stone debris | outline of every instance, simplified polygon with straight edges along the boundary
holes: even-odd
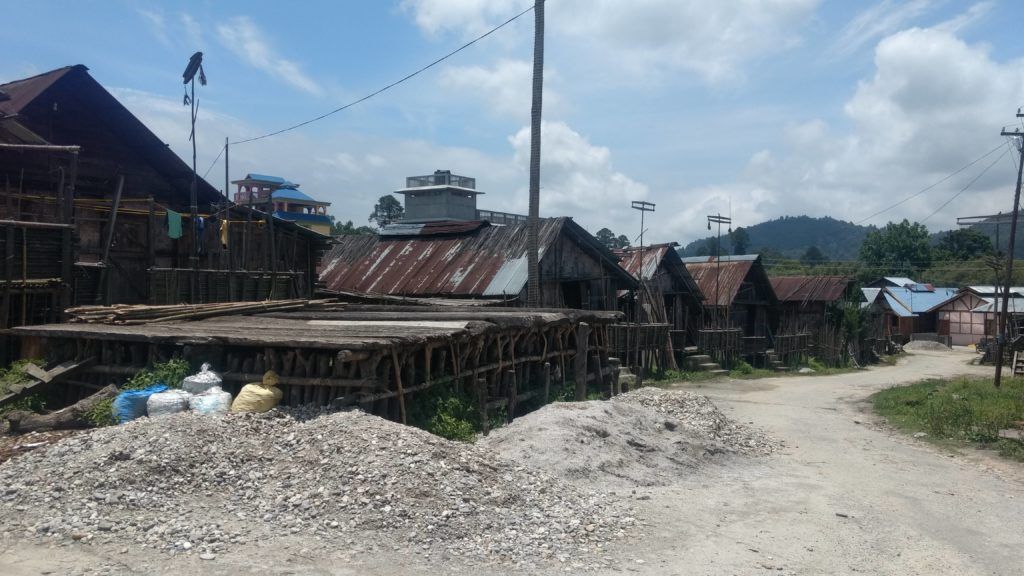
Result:
[[[947,352],[951,350],[951,348],[940,342],[925,340],[913,340],[903,346],[903,350],[908,351],[943,351]]]
[[[761,455],[772,451],[777,443],[759,431],[733,422],[726,417],[705,397],[689,392],[644,388],[615,397],[612,401],[594,401],[551,404],[515,420],[510,425],[494,431],[479,442],[515,461],[521,462],[576,484],[584,484],[600,490],[619,490],[624,487],[666,485],[708,463],[732,454]]]
[[[26,536],[56,541],[68,539],[120,548],[139,545],[175,554],[195,554],[206,560],[237,545],[267,543],[282,535],[303,537],[311,546],[358,551],[388,546],[428,559],[460,559],[468,564],[504,565],[527,569],[550,561],[587,569],[610,566],[603,547],[627,534],[637,537],[637,523],[626,506],[602,493],[579,488],[490,453],[486,446],[458,443],[357,411],[327,413],[316,409],[282,409],[263,414],[230,414],[220,417],[181,413],[82,433],[50,447],[47,451],[22,455],[0,466],[0,531],[6,536]]]
[[[735,422],[724,415],[708,397],[688,391],[668,390],[650,387],[646,387],[614,397],[612,402],[624,402],[643,406],[669,417],[683,429],[698,437],[718,445],[727,452],[751,455],[768,455],[778,447],[777,441],[758,429]]]

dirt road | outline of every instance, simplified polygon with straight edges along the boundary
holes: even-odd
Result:
[[[872,416],[865,398],[878,389],[927,377],[989,372],[966,364],[970,354],[918,352],[895,366],[830,377],[799,377],[705,383],[692,388],[711,397],[730,417],[762,427],[785,444],[771,457],[752,459],[736,457],[685,477],[671,487],[637,489],[632,495],[645,535],[613,547],[607,555],[620,561],[611,574],[690,575],[828,574],[929,575],[1024,575],[1022,519],[1024,515],[1024,466],[979,453],[954,455],[889,429]],[[0,574],[259,574],[478,574],[482,570],[436,563],[427,566],[386,546],[356,554],[339,541],[336,555],[311,554],[301,541],[284,538],[267,547],[256,545],[224,554],[210,562],[192,558],[174,558],[140,549],[115,550],[74,544],[50,547],[11,536],[0,540]],[[565,573],[564,565],[549,572]]]
[[[730,417],[760,426],[785,443],[785,449],[756,465],[714,468],[675,487],[652,491],[646,502],[654,534],[633,555],[644,563],[632,566],[645,574],[775,574],[1024,575],[1024,530],[1024,466],[981,454],[954,455],[884,427],[869,411],[865,398],[879,389],[928,377],[990,372],[966,364],[971,354],[920,352],[901,361],[898,366],[829,377],[795,377],[749,381],[716,382],[693,388],[711,397]]]

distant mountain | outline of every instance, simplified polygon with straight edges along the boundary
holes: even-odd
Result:
[[[874,227],[862,226],[828,217],[785,216],[780,218],[760,223],[744,228],[749,236],[749,244],[748,253],[756,253],[767,248],[776,250],[787,257],[798,258],[811,246],[816,246],[829,260],[852,260],[857,258],[861,244],[867,235]],[[714,246],[714,235],[690,243],[681,249],[682,256],[697,256],[703,246]],[[732,254],[733,250],[729,239],[723,229],[722,244],[722,254]]]

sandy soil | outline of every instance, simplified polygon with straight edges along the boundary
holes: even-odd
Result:
[[[1011,575],[1024,573],[1020,552],[1024,542],[1019,520],[1024,516],[1024,467],[981,452],[954,454],[888,429],[871,414],[865,399],[876,390],[929,377],[989,373],[966,364],[972,355],[962,351],[940,352],[921,351],[893,366],[831,377],[799,377],[705,383],[693,389],[710,396],[730,417],[759,426],[786,444],[784,448],[768,458],[732,458],[683,477],[673,486],[638,488],[632,496],[644,522],[643,537],[608,550],[622,562],[613,573],[682,575],[785,574]],[[435,563],[427,565],[394,553],[384,542],[379,550],[353,554],[341,549],[332,557],[312,557],[299,541],[284,539],[274,548],[253,546],[207,560],[171,557],[129,549],[115,550],[71,544],[49,547],[12,537],[0,540],[0,574],[236,574],[477,574],[483,571]],[[551,573],[565,573],[558,566]]]

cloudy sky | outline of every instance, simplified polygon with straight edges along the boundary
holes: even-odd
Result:
[[[1015,110],[1024,104],[1024,49],[1019,39],[1024,3],[1016,1],[890,0],[859,2],[804,0],[548,0],[541,208],[543,216],[570,215],[592,232],[604,226],[633,237],[640,227],[629,200],[657,202],[647,233],[657,241],[689,241],[706,233],[706,214],[731,211],[737,226],[783,215],[828,215],[848,221],[882,224],[893,218],[925,219],[932,230],[955,227],[955,217],[1010,209],[1015,159],[999,130],[1016,122]],[[41,0],[5,6],[5,20],[19,24],[1,29],[0,82],[79,62],[184,157],[188,154],[188,111],[182,104],[181,73],[192,51],[203,50],[209,85],[200,89],[200,171],[209,168],[226,136],[238,141],[292,125],[368,94],[450,51],[528,7],[533,0],[360,0],[309,2],[51,2]],[[483,209],[526,211],[533,17],[530,13],[446,62],[384,94],[300,130],[231,148],[231,178],[250,172],[277,174],[301,183],[303,190],[332,202],[337,218],[364,224],[376,198],[402,186],[405,176],[447,169],[477,178]],[[974,165],[893,209],[870,217],[994,150]],[[222,187],[223,161],[211,166],[209,181]]]

